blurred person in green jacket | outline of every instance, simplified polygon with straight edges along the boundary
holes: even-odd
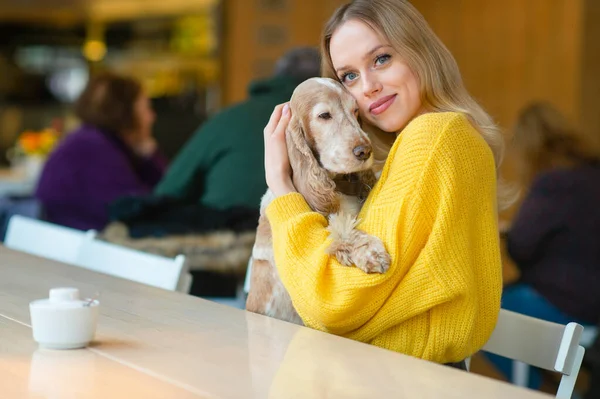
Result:
[[[259,209],[260,200],[267,188],[264,171],[264,144],[263,131],[275,106],[289,100],[295,87],[304,80],[320,75],[320,57],[317,49],[310,47],[296,47],[284,54],[276,63],[273,76],[268,79],[252,82],[249,87],[249,99],[225,109],[210,119],[199,128],[174,159],[166,174],[154,190],[156,195],[175,197],[189,201],[197,201],[203,205],[221,209],[226,209],[239,206]]]

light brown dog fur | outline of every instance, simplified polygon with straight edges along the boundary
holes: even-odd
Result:
[[[362,201],[376,180],[371,169],[373,162],[371,143],[367,135],[360,127],[356,102],[350,94],[335,80],[323,78],[313,78],[302,83],[294,91],[290,104],[292,115],[286,134],[286,138],[294,186],[304,197],[313,210],[329,217],[329,230],[332,241],[328,251],[345,266],[355,266],[368,273],[383,273],[389,268],[390,258],[381,240],[356,229],[357,217]],[[246,310],[299,324],[303,323],[294,309],[291,299],[278,276],[273,253],[271,229],[265,213],[266,208],[275,197],[268,189],[261,202],[261,214],[252,256],[252,273]],[[350,195],[335,184],[335,179],[350,174],[359,177],[353,186],[359,188]]]

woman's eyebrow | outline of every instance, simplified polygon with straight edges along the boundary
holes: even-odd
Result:
[[[341,67],[336,69],[336,72],[339,74],[351,68],[350,66],[343,66]]]
[[[363,57],[363,59],[369,58],[372,54],[381,49],[381,48],[390,47],[389,45],[385,44],[382,44],[375,46],[373,49],[366,53]]]
[[[387,47],[392,47],[390,45],[386,44],[381,44],[376,46],[365,54],[363,57],[363,60],[372,56],[372,54],[381,49]],[[342,72],[352,68],[349,66],[343,66],[341,67],[336,69],[336,71],[339,75]]]

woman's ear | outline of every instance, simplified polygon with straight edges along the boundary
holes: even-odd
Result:
[[[299,118],[293,115],[290,121],[286,135],[286,139],[290,163],[292,168],[292,177],[295,188],[302,194],[311,208],[319,213],[326,214],[337,212],[339,205],[338,195],[335,192],[335,184],[328,174],[326,170],[321,167],[307,143],[307,138],[306,134],[311,132],[305,130]]]

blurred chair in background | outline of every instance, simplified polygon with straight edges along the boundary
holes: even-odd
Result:
[[[86,232],[38,220],[20,215],[14,215],[9,220],[4,245],[9,248],[42,257],[70,264],[76,264],[79,253],[83,244],[86,239],[93,239],[96,233],[93,229]]]
[[[185,256],[181,255],[170,258],[138,251],[109,243],[96,239],[96,231],[90,230],[86,232],[18,215],[14,215],[9,221],[5,243],[6,247],[27,253],[122,278],[169,290],[176,290],[187,294],[192,284],[192,277],[187,270]]]
[[[489,340],[481,350],[513,359],[517,369],[534,365],[546,370],[560,373],[561,377],[560,383],[555,398],[568,399],[572,397],[585,350],[580,344],[580,337],[583,330],[582,326],[573,322],[563,325],[546,321],[501,309],[496,326]],[[513,383],[522,386],[527,385],[526,379],[514,379]],[[527,376],[527,368],[522,375]]]
[[[179,255],[174,258],[168,258],[153,254],[138,251],[95,239],[86,239],[81,246],[74,264],[87,269],[156,287],[172,291],[178,290],[187,293],[191,284],[191,279],[185,266],[185,256]]]

